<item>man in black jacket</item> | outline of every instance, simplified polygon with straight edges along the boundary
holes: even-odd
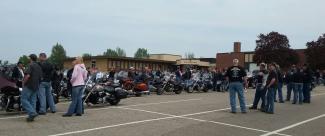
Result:
[[[16,83],[16,84],[18,87],[22,87],[22,83],[24,76],[24,67],[22,63],[23,62],[18,62],[16,67],[13,69],[12,78]]]
[[[290,101],[291,99],[291,95],[295,87],[293,80],[293,75],[295,74],[296,70],[296,66],[294,65],[292,65],[291,70],[288,71],[285,77],[287,86],[287,96],[286,101]]]
[[[305,64],[303,67],[303,94],[304,98],[303,102],[305,103],[309,103],[311,102],[310,98],[311,100],[311,93],[310,95],[311,89],[312,77],[312,73],[308,66]]]
[[[42,76],[42,70],[40,66],[36,63],[37,59],[37,57],[35,54],[31,54],[29,57],[30,63],[27,68],[25,72],[25,76],[23,82],[23,89],[21,93],[21,100],[22,106],[28,114],[27,122],[31,122],[35,120],[33,119],[38,116],[35,109],[36,107],[36,103],[37,95],[39,90],[39,86]]]
[[[300,103],[298,104],[303,104],[303,83],[304,79],[303,81],[304,76],[303,73],[303,69],[299,68],[297,68],[296,71],[293,76],[294,88],[294,99],[292,104],[297,104],[298,101]]]
[[[39,114],[40,115],[45,115],[47,111],[47,103],[52,113],[54,113],[56,112],[56,108],[54,102],[52,92],[52,86],[51,81],[55,71],[53,65],[51,64],[47,61],[47,57],[45,53],[41,53],[39,56],[39,60],[40,60],[39,64],[43,72],[40,85],[39,88],[38,96],[40,105]]]

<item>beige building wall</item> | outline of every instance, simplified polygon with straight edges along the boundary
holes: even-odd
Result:
[[[181,59],[183,57],[179,55],[165,54],[150,54],[149,59],[161,60],[168,61],[176,61]]]

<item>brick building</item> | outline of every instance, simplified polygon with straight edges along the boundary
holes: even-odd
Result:
[[[256,63],[254,63],[253,59],[254,55],[254,51],[250,51],[244,52],[241,51],[241,43],[239,42],[235,42],[234,44],[234,48],[233,52],[227,53],[217,53],[216,58],[216,67],[219,68],[225,68],[229,67],[233,65],[232,61],[234,60],[232,59],[237,59],[239,60],[239,64],[249,71],[251,71],[257,69],[257,67]],[[299,65],[301,66],[306,63],[306,58],[304,53],[304,49],[296,49],[295,51],[298,53],[299,59],[300,60],[298,64]]]

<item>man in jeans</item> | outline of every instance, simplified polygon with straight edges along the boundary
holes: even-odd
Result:
[[[21,93],[21,100],[22,106],[26,111],[28,114],[27,122],[31,122],[35,120],[33,119],[38,116],[35,109],[36,109],[36,99],[39,88],[39,86],[42,74],[42,70],[40,66],[36,63],[37,59],[37,57],[35,54],[31,54],[29,57],[30,63],[28,66],[28,67],[25,72],[25,76],[23,82],[23,89]]]
[[[231,109],[231,113],[236,113],[236,94],[238,94],[241,110],[242,113],[247,113],[246,108],[246,106],[244,94],[243,81],[244,81],[247,87],[246,75],[247,77],[246,71],[240,66],[239,65],[239,61],[238,59],[234,59],[233,62],[233,66],[229,68],[228,69],[226,75],[227,79],[229,82],[229,92]]]
[[[296,66],[294,65],[290,68],[292,69],[288,71],[285,78],[286,79],[287,87],[287,96],[286,101],[290,101],[291,99],[291,95],[294,89],[293,76],[295,74],[296,70]]]
[[[283,86],[283,77],[282,72],[279,65],[276,65],[276,71],[278,79],[278,85],[277,87],[274,96],[275,94],[275,98],[274,102],[278,102],[277,99],[277,94],[278,92],[279,103],[284,103],[282,90]]]
[[[269,76],[268,76],[266,85],[267,91],[267,102],[265,110],[262,112],[265,112],[269,114],[274,114],[274,103],[275,95],[274,95],[276,90],[278,86],[277,85],[278,79],[276,71],[276,66],[273,62],[272,64],[269,64]]]
[[[304,98],[303,101],[305,103],[310,103],[311,101],[311,93],[310,93],[312,89],[311,90],[312,77],[312,73],[309,67],[305,64],[303,67],[303,93]]]
[[[54,68],[52,64],[51,64],[47,61],[47,57],[45,53],[41,53],[39,56],[39,60],[40,60],[39,64],[43,72],[38,94],[39,102],[40,104],[39,115],[45,115],[47,111],[47,103],[52,113],[55,113],[56,111],[56,110],[53,98],[52,91],[51,80],[54,74]]]
[[[266,100],[265,102],[266,88],[266,80],[268,73],[266,69],[266,65],[265,63],[261,63],[260,66],[260,70],[257,76],[257,80],[255,96],[253,104],[253,106],[248,109],[255,110],[256,110],[258,106],[258,104],[261,98],[262,103],[261,106],[261,110],[265,110],[265,104]]]
[[[295,72],[295,73],[293,77],[294,87],[295,85],[294,90],[294,99],[292,104],[297,104],[298,101],[300,103],[298,104],[303,104],[303,77],[304,79],[303,74],[303,69],[299,68],[295,70],[298,72]]]

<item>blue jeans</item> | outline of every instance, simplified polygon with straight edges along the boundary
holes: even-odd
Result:
[[[311,90],[311,83],[304,83],[303,86],[303,90],[304,102],[310,102],[311,96],[311,92],[310,94]]]
[[[83,112],[83,106],[82,95],[84,90],[84,86],[76,86],[72,88],[72,101],[70,105],[67,113],[65,114],[70,115],[71,115],[75,113],[78,114],[82,114]]]
[[[298,99],[299,101],[299,103],[302,104],[303,102],[303,83],[295,83],[294,94],[294,98],[293,103],[297,103]]]
[[[243,84],[240,82],[231,82],[229,85],[229,93],[231,109],[232,112],[236,112],[236,93],[238,93],[238,97],[240,104],[241,110],[242,112],[246,112],[246,106],[244,93]]]
[[[275,94],[274,96],[276,89],[277,88],[268,88],[267,95],[267,99],[266,110],[265,108],[266,112],[274,113],[274,100]]]
[[[186,87],[189,87],[193,85],[193,84],[192,80],[185,80],[185,83]]]
[[[277,98],[276,96],[277,94],[278,92],[279,102],[283,102],[283,92],[282,94],[283,83],[278,83],[278,88],[276,89],[274,94],[275,96],[276,97],[274,97],[276,102]]]
[[[290,101],[291,99],[291,94],[295,87],[294,88],[294,83],[291,82],[287,84],[287,99],[285,100]]]
[[[53,98],[52,91],[51,82],[41,82],[39,90],[38,95],[40,106],[39,114],[40,113],[46,113],[47,109],[47,103],[49,107],[52,112],[55,112],[56,110]]]
[[[21,100],[22,106],[29,116],[29,117],[37,115],[36,110],[36,103],[38,90],[32,90],[26,87],[24,87],[21,93]]]
[[[262,84],[257,84],[256,89],[255,96],[253,104],[253,107],[256,108],[258,107],[258,104],[261,98],[262,103],[261,105],[261,109],[264,109],[265,107],[265,100],[266,90]]]

